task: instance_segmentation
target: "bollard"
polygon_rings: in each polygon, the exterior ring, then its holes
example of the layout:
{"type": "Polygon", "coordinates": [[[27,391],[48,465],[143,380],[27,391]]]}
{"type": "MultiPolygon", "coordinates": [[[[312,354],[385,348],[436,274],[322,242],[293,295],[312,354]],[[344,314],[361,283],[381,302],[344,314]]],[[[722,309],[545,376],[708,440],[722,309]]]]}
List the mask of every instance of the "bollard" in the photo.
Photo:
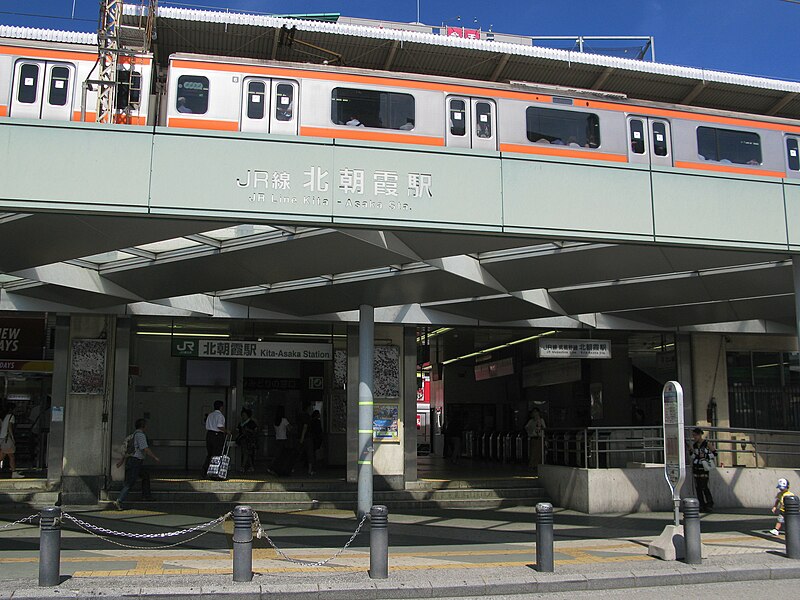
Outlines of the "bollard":
{"type": "Polygon", "coordinates": [[[786,554],[789,559],[800,559],[800,498],[794,495],[788,495],[784,497],[784,510],[786,537],[786,554]]]}
{"type": "Polygon", "coordinates": [[[554,540],[554,534],[553,530],[554,522],[553,508],[551,503],[538,503],[536,506],[536,570],[542,572],[554,572],[554,552],[553,548],[554,540]]]}
{"type": "Polygon", "coordinates": [[[388,555],[389,549],[388,526],[388,507],[381,505],[373,505],[370,511],[370,562],[369,577],[372,579],[384,579],[388,578],[388,555]]]}
{"type": "Polygon", "coordinates": [[[701,564],[702,560],[701,543],[701,535],[699,501],[695,498],[685,498],[683,501],[684,540],[685,554],[684,562],[688,564],[701,564]]]}
{"type": "Polygon", "coordinates": [[[252,542],[253,512],[250,506],[236,506],[233,511],[234,530],[233,535],[233,582],[247,582],[251,581],[253,577],[252,564],[252,542]]]}
{"type": "Polygon", "coordinates": [[[60,585],[60,560],[61,538],[61,509],[57,507],[46,507],[40,511],[40,537],[39,560],[39,587],[60,585]]]}

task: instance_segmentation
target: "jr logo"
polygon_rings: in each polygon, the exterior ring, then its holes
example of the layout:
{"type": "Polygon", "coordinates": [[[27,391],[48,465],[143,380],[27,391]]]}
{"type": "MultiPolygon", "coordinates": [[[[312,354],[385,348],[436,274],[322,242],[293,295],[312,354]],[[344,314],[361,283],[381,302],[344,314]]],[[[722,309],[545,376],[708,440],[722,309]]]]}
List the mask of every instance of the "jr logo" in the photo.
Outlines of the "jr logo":
{"type": "Polygon", "coordinates": [[[172,356],[198,356],[198,343],[196,340],[174,339],[172,345],[172,356]]]}

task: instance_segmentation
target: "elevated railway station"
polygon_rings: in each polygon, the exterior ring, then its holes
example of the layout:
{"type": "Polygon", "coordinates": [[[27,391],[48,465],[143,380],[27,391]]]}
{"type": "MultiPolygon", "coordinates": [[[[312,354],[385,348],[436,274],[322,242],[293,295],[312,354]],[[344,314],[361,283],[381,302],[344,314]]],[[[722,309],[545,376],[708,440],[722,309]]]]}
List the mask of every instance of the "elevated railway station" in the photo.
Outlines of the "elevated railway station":
{"type": "MultiPolygon", "coordinates": [[[[13,404],[20,434],[19,471],[74,505],[112,498],[119,444],[139,417],[149,419],[148,434],[167,471],[198,476],[205,454],[203,417],[222,399],[230,426],[246,407],[261,425],[256,466],[263,477],[278,448],[272,425],[280,407],[294,424],[309,407],[321,411],[325,435],[317,459],[339,477],[356,482],[365,432],[359,424],[360,331],[374,327],[374,412],[371,436],[377,485],[402,491],[427,474],[422,466],[447,452],[447,428],[464,441],[452,451],[471,465],[535,473],[523,430],[532,409],[539,408],[552,430],[657,426],[662,383],[677,378],[687,391],[687,423],[741,430],[797,431],[800,426],[800,385],[796,307],[800,242],[800,84],[536,46],[527,38],[494,34],[491,39],[453,38],[435,28],[324,16],[302,19],[160,7],[154,20],[139,6],[124,6],[112,50],[90,34],[0,27],[0,286],[0,332],[26,342],[0,347],[5,400],[13,404]],[[97,78],[103,56],[112,61],[112,83],[97,78]]],[[[756,450],[749,456],[730,455],[733,466],[759,465],[756,450]]],[[[541,460],[559,460],[547,447],[541,460]]]]}

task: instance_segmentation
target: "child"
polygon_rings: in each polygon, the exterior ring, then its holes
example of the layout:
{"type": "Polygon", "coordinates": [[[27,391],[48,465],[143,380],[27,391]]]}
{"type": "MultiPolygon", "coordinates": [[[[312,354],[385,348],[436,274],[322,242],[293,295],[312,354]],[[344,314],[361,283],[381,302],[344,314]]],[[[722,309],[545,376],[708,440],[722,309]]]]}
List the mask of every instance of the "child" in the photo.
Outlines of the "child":
{"type": "Polygon", "coordinates": [[[772,512],[777,514],[777,522],[774,528],[769,533],[776,536],[786,533],[781,530],[784,520],[784,498],[787,496],[794,495],[789,489],[789,484],[788,480],[784,478],[780,478],[777,483],[777,488],[778,490],[772,512]]]}

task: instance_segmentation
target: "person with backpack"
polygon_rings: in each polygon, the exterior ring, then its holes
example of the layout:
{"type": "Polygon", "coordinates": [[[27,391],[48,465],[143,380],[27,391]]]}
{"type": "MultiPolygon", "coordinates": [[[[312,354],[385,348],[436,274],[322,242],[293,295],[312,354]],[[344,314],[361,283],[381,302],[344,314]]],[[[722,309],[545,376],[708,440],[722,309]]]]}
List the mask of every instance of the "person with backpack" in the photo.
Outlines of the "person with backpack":
{"type": "Polygon", "coordinates": [[[714,505],[713,497],[709,488],[709,472],[716,464],[716,457],[717,453],[715,447],[704,438],[704,431],[699,427],[695,427],[692,431],[693,442],[691,446],[692,460],[692,472],[701,512],[711,512],[714,505]]]}
{"type": "Polygon", "coordinates": [[[114,503],[117,510],[124,510],[124,502],[130,490],[135,484],[138,478],[142,477],[142,500],[151,500],[150,480],[148,472],[143,468],[144,458],[148,456],[157,462],[161,462],[159,458],[151,451],[144,431],[148,422],[144,419],[138,419],[135,423],[135,431],[127,437],[123,443],[124,450],[123,455],[117,463],[118,468],[125,464],[125,481],[118,498],[114,503]]]}
{"type": "Polygon", "coordinates": [[[787,496],[792,496],[796,495],[790,490],[790,484],[786,478],[780,478],[777,483],[777,492],[774,504],[772,508],[772,512],[777,515],[777,522],[774,528],[769,533],[775,536],[778,536],[785,533],[782,529],[785,522],[785,514],[784,501],[787,496]]]}

